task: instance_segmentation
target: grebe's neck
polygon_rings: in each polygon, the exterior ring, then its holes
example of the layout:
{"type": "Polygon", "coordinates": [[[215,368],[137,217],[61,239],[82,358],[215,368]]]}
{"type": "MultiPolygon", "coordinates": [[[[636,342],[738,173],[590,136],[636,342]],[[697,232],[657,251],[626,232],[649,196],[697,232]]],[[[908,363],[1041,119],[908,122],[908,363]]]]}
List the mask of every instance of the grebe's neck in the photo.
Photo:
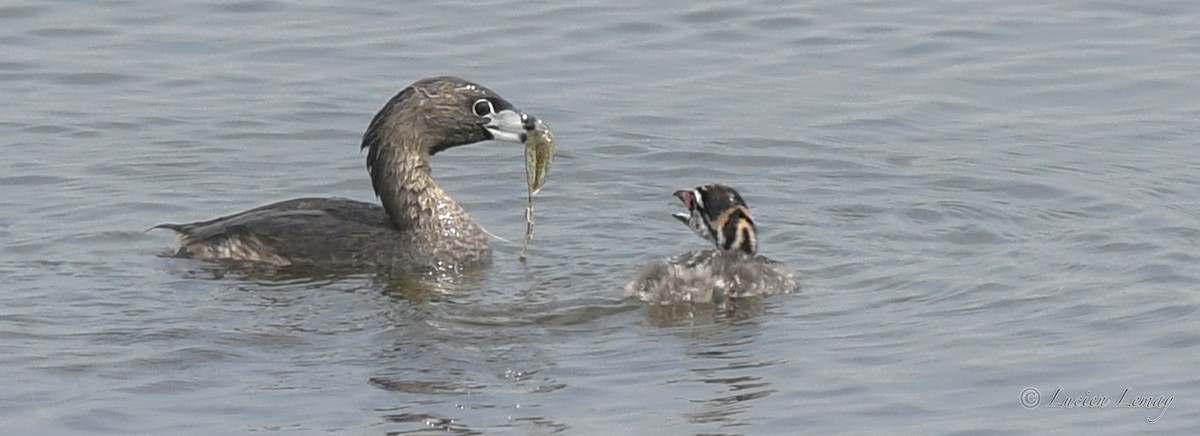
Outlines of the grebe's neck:
{"type": "Polygon", "coordinates": [[[423,149],[420,145],[402,145],[380,148],[370,169],[376,194],[379,198],[393,225],[398,229],[406,231],[433,231],[438,225],[438,210],[448,203],[454,203],[437,184],[433,178],[428,156],[416,151],[423,149]]]}

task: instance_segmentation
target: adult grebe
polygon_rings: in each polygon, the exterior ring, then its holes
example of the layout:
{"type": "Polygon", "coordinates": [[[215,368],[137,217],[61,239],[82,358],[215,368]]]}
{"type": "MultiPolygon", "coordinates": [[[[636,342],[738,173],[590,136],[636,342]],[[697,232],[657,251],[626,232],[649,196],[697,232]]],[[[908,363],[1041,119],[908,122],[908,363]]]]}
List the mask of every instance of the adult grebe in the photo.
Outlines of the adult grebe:
{"type": "Polygon", "coordinates": [[[361,148],[368,150],[366,162],[374,190],[382,205],[340,198],[297,198],[206,221],[155,226],[179,232],[181,241],[177,256],[208,260],[227,260],[261,262],[278,266],[296,265],[338,269],[375,269],[392,272],[429,273],[455,273],[491,263],[491,247],[486,234],[468,213],[438,186],[431,174],[430,157],[443,150],[488,140],[522,143],[529,132],[544,128],[540,121],[514,108],[508,101],[483,86],[455,77],[435,77],[417,81],[394,96],[378,112],[363,135],[361,148]]]}

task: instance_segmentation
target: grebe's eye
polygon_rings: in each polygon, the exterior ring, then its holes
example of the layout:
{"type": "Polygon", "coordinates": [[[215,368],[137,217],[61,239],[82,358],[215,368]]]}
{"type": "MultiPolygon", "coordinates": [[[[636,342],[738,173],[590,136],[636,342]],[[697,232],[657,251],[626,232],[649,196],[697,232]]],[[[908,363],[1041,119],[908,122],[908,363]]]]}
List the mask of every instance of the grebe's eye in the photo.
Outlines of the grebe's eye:
{"type": "Polygon", "coordinates": [[[476,115],[481,117],[490,115],[494,113],[494,109],[492,104],[489,100],[485,99],[478,99],[473,105],[473,111],[476,115]]]}
{"type": "Polygon", "coordinates": [[[703,197],[705,193],[702,187],[700,188],[696,188],[691,191],[691,197],[693,204],[693,209],[697,209],[704,210],[705,206],[703,197]]]}

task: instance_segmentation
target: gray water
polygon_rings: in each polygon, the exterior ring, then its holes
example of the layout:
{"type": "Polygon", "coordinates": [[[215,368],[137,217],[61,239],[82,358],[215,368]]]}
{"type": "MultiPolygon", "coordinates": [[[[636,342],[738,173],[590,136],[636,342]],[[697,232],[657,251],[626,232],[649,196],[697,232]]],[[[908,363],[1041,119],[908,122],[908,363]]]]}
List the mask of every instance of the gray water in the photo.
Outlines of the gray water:
{"type": "Polygon", "coordinates": [[[1079,1],[537,2],[54,1],[8,0],[0,11],[0,434],[613,434],[787,434],[866,433],[959,434],[1196,433],[1200,428],[1200,292],[1200,2],[1079,1]],[[421,77],[450,73],[481,82],[554,127],[560,147],[550,183],[538,199],[538,228],[528,264],[515,260],[523,232],[524,173],[521,147],[489,142],[439,154],[433,163],[439,180],[497,239],[495,263],[482,277],[428,292],[376,275],[281,277],[169,257],[173,236],[146,228],[162,222],[204,219],[295,196],[328,195],[374,201],[358,144],[370,117],[398,90],[421,77]],[[803,290],[727,311],[688,307],[652,310],[623,298],[622,284],[650,259],[703,247],[668,215],[678,209],[671,191],[709,182],[726,182],[744,193],[761,227],[761,251],[797,270],[803,290]],[[1119,408],[1139,396],[1171,401],[1167,408],[1119,408]],[[1060,408],[1077,396],[1107,396],[1102,407],[1060,408]]]}

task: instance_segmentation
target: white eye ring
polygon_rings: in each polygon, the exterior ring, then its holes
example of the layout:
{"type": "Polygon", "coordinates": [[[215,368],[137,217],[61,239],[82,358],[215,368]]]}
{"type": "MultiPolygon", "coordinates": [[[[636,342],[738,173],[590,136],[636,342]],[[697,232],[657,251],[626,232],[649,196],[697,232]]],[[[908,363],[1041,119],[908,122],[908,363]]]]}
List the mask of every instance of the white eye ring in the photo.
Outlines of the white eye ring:
{"type": "Polygon", "coordinates": [[[478,99],[473,105],[473,111],[476,115],[481,117],[494,114],[494,109],[492,104],[489,100],[485,99],[478,99]]]}

